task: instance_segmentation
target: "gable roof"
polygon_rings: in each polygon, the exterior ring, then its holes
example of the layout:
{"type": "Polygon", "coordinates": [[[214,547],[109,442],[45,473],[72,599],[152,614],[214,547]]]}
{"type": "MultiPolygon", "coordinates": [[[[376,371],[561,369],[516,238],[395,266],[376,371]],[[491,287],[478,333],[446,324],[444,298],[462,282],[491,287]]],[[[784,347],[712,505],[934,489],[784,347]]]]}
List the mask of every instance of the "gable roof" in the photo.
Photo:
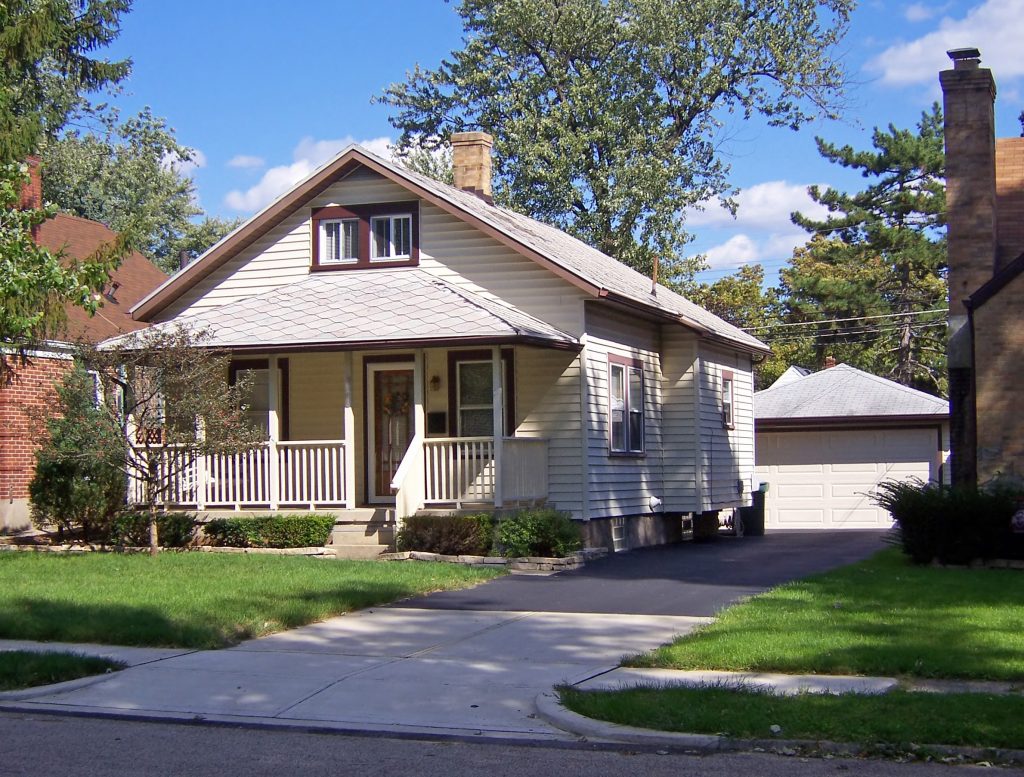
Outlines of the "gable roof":
{"type": "Polygon", "coordinates": [[[608,299],[687,326],[707,337],[725,342],[751,352],[768,354],[769,348],[752,336],[660,284],[654,291],[650,279],[603,253],[555,228],[518,213],[485,202],[477,196],[419,174],[353,144],[254,216],[132,308],[135,317],[145,320],[271,229],[280,220],[340,178],[360,166],[374,171],[454,216],[469,223],[595,297],[608,299]]]}
{"type": "Polygon", "coordinates": [[[947,401],[844,364],[839,365],[783,383],[776,382],[770,388],[754,393],[754,413],[756,421],[840,421],[844,419],[904,419],[915,417],[925,420],[938,420],[949,416],[949,406],[947,401]]]}
{"type": "Polygon", "coordinates": [[[578,340],[515,308],[457,287],[419,268],[389,268],[331,273],[315,273],[302,280],[257,295],[154,326],[155,329],[180,325],[210,334],[203,345],[234,350],[308,350],[312,348],[403,347],[420,344],[449,344],[470,342],[492,344],[517,342],[569,349],[579,348],[578,340]]]}
{"type": "MultiPolygon", "coordinates": [[[[123,260],[119,267],[111,272],[110,280],[119,285],[112,296],[104,296],[95,315],[90,316],[85,310],[73,305],[67,306],[67,337],[71,340],[82,340],[97,342],[119,334],[145,328],[149,324],[132,318],[130,309],[148,294],[167,280],[168,276],[140,253],[132,251],[123,260]]],[[[115,240],[117,235],[102,223],[63,213],[58,214],[39,225],[36,231],[36,242],[54,252],[62,251],[69,257],[84,259],[95,253],[100,247],[115,240]]]]}

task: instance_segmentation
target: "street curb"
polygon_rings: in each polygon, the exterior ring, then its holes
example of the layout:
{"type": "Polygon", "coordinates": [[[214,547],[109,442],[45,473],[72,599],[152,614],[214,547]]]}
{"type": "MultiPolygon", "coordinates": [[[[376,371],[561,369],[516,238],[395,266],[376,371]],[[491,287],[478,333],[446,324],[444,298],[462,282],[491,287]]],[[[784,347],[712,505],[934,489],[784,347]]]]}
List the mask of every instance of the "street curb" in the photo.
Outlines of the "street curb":
{"type": "Polygon", "coordinates": [[[85,677],[48,685],[35,686],[24,689],[0,692],[0,702],[9,701],[29,700],[38,697],[64,693],[84,688],[108,679],[117,673],[112,671],[107,673],[85,677]]]}
{"type": "MultiPolygon", "coordinates": [[[[763,751],[788,756],[822,754],[851,757],[904,752],[890,745],[867,745],[824,740],[742,739],[713,735],[660,731],[616,724],[585,717],[566,708],[562,704],[555,690],[537,695],[535,704],[538,716],[555,727],[591,740],[650,746],[662,746],[704,752],[763,751]]],[[[1005,764],[1024,764],[1024,750],[941,745],[920,745],[917,750],[942,756],[1005,764]]]]}

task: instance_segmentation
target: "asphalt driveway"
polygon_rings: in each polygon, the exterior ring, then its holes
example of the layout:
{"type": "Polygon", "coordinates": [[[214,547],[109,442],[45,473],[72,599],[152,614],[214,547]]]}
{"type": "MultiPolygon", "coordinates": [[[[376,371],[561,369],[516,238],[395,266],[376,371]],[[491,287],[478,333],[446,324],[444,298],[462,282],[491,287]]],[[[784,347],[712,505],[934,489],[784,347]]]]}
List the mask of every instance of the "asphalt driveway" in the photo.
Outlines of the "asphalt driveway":
{"type": "Polygon", "coordinates": [[[709,543],[690,543],[633,550],[593,562],[579,570],[548,577],[508,576],[470,590],[442,592],[400,603],[403,608],[466,610],[557,612],[690,616],[711,616],[740,597],[752,595],[779,584],[861,560],[882,549],[885,532],[876,530],[852,531],[792,531],[769,533],[761,537],[721,537],[709,543]]]}

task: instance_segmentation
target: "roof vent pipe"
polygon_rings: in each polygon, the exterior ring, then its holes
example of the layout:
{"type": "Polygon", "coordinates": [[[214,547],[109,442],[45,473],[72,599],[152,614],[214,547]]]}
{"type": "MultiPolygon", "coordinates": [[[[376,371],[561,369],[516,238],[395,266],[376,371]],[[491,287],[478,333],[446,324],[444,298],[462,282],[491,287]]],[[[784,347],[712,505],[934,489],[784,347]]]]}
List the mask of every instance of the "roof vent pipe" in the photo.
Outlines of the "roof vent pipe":
{"type": "Polygon", "coordinates": [[[481,132],[452,133],[451,139],[454,186],[471,193],[489,203],[493,203],[492,190],[492,174],[491,151],[494,141],[490,134],[481,132]]]}

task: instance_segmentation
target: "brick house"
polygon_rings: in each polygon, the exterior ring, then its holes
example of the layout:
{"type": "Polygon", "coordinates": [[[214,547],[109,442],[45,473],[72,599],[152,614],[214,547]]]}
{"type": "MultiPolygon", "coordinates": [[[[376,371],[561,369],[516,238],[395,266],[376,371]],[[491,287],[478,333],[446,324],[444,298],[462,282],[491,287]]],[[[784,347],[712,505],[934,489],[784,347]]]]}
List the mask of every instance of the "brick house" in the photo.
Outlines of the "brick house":
{"type": "MultiPolygon", "coordinates": [[[[62,341],[46,343],[30,353],[28,363],[17,366],[10,384],[0,386],[0,531],[17,531],[29,525],[28,486],[33,473],[35,448],[31,426],[32,413],[52,403],[55,385],[71,367],[73,344],[79,341],[97,342],[117,334],[143,328],[145,324],[132,320],[128,309],[165,280],[167,275],[138,252],[132,252],[112,274],[103,294],[102,305],[94,317],[79,308],[68,306],[66,332],[62,341]]],[[[66,214],[59,214],[37,228],[36,239],[38,243],[54,251],[63,251],[68,257],[85,258],[116,236],[104,224],[66,214]]],[[[22,194],[22,207],[37,207],[41,200],[41,184],[37,160],[30,160],[31,180],[22,194]]]]}
{"type": "Polygon", "coordinates": [[[1024,415],[1020,411],[1022,364],[1024,360],[1024,186],[1024,138],[994,138],[995,83],[990,69],[981,68],[978,49],[959,49],[948,52],[955,66],[940,73],[944,102],[945,124],[950,322],[948,353],[950,382],[952,473],[955,483],[984,483],[999,474],[1024,476],[1024,415]]]}

